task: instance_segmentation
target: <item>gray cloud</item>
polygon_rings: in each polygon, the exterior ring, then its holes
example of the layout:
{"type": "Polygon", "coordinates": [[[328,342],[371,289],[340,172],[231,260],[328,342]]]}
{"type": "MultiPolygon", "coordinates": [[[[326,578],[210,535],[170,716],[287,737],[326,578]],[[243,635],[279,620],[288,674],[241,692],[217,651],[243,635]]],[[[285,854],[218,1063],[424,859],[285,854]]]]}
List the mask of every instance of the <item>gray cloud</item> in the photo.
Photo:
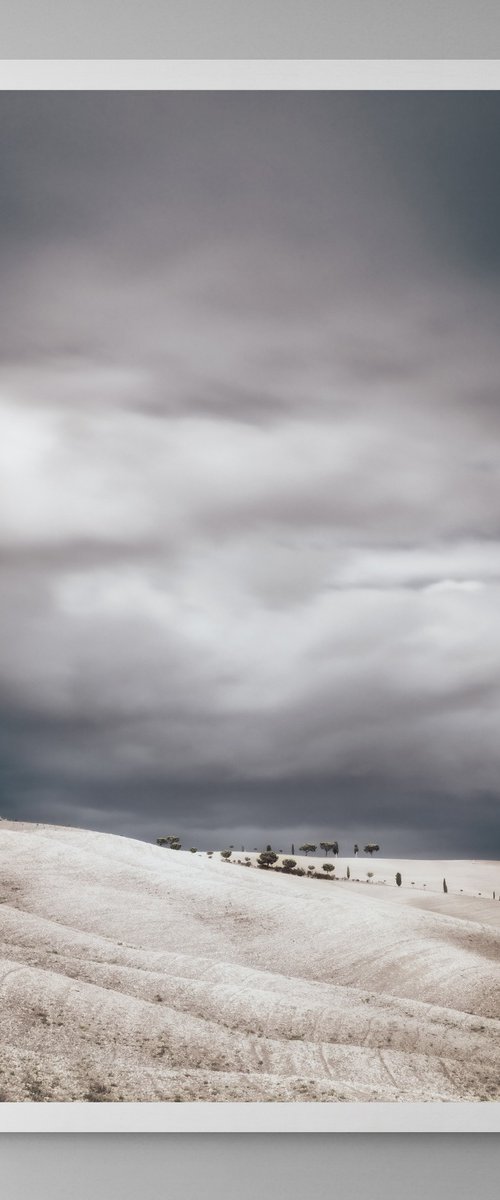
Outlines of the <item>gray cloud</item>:
{"type": "Polygon", "coordinates": [[[496,449],[500,432],[498,306],[496,94],[4,95],[0,98],[5,209],[0,236],[3,288],[0,346],[1,612],[0,690],[4,743],[3,812],[155,837],[159,823],[176,821],[187,840],[278,841],[331,831],[344,839],[374,837],[394,852],[498,853],[500,654],[498,643],[500,477],[496,449]]]}

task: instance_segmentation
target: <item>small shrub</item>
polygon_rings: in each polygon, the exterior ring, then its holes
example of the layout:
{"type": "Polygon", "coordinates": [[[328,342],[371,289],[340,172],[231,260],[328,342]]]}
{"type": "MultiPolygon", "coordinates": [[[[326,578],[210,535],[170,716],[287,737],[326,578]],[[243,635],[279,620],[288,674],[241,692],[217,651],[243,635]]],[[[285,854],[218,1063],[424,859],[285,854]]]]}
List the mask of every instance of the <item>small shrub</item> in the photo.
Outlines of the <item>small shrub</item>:
{"type": "Polygon", "coordinates": [[[157,845],[162,846],[173,849],[181,850],[181,844],[178,837],[175,835],[168,835],[168,836],[157,838],[157,845]]]}
{"type": "Polygon", "coordinates": [[[282,864],[282,868],[285,873],[289,873],[293,871],[297,864],[295,859],[291,858],[285,858],[282,864]]]}
{"type": "Polygon", "coordinates": [[[278,858],[277,854],[272,851],[263,851],[259,856],[257,863],[258,867],[263,869],[267,869],[275,864],[278,858]]]}
{"type": "Polygon", "coordinates": [[[374,872],[372,871],[368,871],[367,873],[367,877],[369,881],[373,878],[374,874],[374,872]]]}
{"type": "Polygon", "coordinates": [[[191,853],[194,854],[198,852],[197,848],[195,848],[191,847],[190,850],[191,853]]]}
{"type": "Polygon", "coordinates": [[[231,848],[230,850],[225,850],[221,852],[221,858],[227,862],[231,858],[232,852],[231,848]]]}
{"type": "Polygon", "coordinates": [[[330,873],[334,871],[336,869],[335,868],[334,864],[330,863],[325,863],[322,868],[324,872],[330,873]]]}

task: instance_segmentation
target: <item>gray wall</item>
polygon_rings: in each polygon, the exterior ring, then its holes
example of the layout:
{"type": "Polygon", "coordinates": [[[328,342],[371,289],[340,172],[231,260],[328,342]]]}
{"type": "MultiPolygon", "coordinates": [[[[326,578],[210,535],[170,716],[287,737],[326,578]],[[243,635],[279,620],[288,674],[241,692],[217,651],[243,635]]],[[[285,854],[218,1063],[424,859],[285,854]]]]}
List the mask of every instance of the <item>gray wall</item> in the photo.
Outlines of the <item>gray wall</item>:
{"type": "Polygon", "coordinates": [[[500,55],[500,11],[497,0],[291,0],[0,0],[2,57],[164,58],[229,57],[293,58],[300,57],[363,57],[494,58],[500,55]]]}
{"type": "Polygon", "coordinates": [[[0,1145],[2,1193],[6,1200],[95,1200],[150,1200],[167,1197],[176,1200],[233,1200],[278,1200],[308,1195],[317,1200],[328,1200],[340,1196],[372,1197],[376,1200],[460,1200],[476,1196],[483,1200],[496,1200],[498,1193],[498,1141],[496,1135],[471,1135],[459,1138],[453,1135],[298,1135],[198,1135],[150,1135],[15,1135],[3,1138],[0,1145]]]}

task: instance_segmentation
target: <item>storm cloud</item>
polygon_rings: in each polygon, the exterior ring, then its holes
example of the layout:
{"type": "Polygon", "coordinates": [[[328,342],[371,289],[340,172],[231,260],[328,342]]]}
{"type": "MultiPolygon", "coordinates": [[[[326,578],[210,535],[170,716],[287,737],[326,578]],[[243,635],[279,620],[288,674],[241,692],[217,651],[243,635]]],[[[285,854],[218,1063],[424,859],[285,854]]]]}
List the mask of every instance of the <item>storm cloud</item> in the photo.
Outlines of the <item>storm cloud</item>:
{"type": "Polygon", "coordinates": [[[285,843],[305,836],[378,841],[387,852],[499,856],[500,700],[500,426],[498,94],[494,93],[43,93],[0,94],[1,223],[0,416],[0,686],[3,815],[99,828],[149,838],[174,830],[189,845],[285,843]]]}

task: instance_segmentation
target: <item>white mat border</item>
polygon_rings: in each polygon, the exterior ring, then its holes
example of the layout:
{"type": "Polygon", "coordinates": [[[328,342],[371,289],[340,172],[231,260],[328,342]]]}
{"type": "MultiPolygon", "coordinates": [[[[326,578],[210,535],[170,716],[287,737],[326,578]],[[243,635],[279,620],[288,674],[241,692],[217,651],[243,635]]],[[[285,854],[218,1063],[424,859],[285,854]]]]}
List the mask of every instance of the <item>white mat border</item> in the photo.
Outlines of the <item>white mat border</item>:
{"type": "Polygon", "coordinates": [[[125,90],[129,91],[186,90],[496,90],[500,87],[500,60],[360,59],[150,59],[141,60],[97,59],[0,59],[0,90],[125,90]]]}
{"type": "Polygon", "coordinates": [[[349,1132],[378,1133],[396,1132],[407,1133],[500,1133],[500,1103],[435,1102],[415,1103],[348,1102],[330,1103],[89,1103],[68,1103],[3,1103],[0,1108],[0,1132],[95,1133],[163,1132],[241,1133],[314,1132],[342,1133],[349,1132]]]}

